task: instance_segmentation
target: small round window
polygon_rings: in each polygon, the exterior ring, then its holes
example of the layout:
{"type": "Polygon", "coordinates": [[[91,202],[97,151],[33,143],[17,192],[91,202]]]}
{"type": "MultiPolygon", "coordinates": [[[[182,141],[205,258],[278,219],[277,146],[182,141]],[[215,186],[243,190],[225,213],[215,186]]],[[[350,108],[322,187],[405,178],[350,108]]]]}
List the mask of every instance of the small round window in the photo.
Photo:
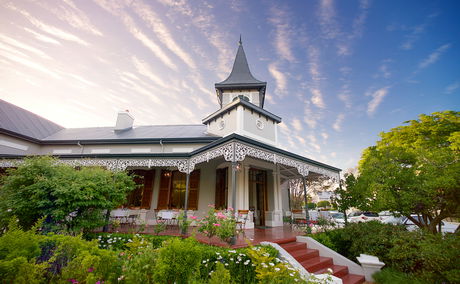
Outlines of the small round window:
{"type": "Polygon", "coordinates": [[[262,130],[263,129],[265,125],[263,121],[259,119],[256,120],[256,125],[258,129],[262,130]]]}

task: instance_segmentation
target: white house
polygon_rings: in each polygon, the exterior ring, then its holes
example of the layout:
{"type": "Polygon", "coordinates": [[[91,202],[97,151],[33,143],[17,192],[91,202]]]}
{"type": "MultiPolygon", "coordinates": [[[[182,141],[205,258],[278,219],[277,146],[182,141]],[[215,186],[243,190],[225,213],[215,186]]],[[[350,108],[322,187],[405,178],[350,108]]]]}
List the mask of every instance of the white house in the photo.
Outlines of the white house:
{"type": "Polygon", "coordinates": [[[301,177],[313,179],[323,175],[338,179],[339,169],[278,148],[278,125],[281,121],[280,117],[264,109],[266,82],[259,81],[251,74],[243,47],[240,40],[232,71],[227,79],[215,85],[219,109],[202,119],[202,125],[155,125],[133,126],[134,119],[129,112],[120,112],[114,127],[65,128],[19,107],[0,100],[0,167],[11,167],[20,162],[23,157],[30,155],[54,155],[64,163],[77,166],[94,165],[103,166],[109,169],[133,171],[145,179],[139,181],[144,185],[129,195],[127,205],[132,213],[139,214],[147,223],[151,223],[156,210],[187,208],[199,214],[207,210],[208,204],[215,204],[218,209],[234,206],[236,210],[250,210],[252,217],[245,228],[256,226],[282,226],[283,210],[289,210],[286,206],[288,180],[301,177]]]}

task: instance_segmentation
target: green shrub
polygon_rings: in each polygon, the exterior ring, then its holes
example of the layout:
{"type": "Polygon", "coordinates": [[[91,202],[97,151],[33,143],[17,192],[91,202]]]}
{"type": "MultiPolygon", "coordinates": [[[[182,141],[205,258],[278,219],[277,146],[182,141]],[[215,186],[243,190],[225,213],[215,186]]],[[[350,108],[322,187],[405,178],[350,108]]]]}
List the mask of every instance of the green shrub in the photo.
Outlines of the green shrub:
{"type": "Polygon", "coordinates": [[[154,280],[158,283],[179,283],[177,284],[188,283],[192,279],[197,276],[199,269],[201,257],[201,251],[194,238],[189,238],[184,240],[176,239],[172,239],[165,242],[163,247],[158,249],[158,257],[155,265],[154,280]]]}
{"type": "Polygon", "coordinates": [[[211,284],[230,284],[231,282],[231,277],[229,272],[222,263],[218,262],[216,265],[216,270],[210,273],[211,276],[208,283],[211,284]]]}
{"type": "Polygon", "coordinates": [[[419,279],[417,279],[412,275],[404,273],[394,269],[388,268],[386,268],[378,272],[373,275],[373,278],[377,284],[405,284],[409,283],[414,284],[424,284],[427,283],[419,279]]]}
{"type": "Polygon", "coordinates": [[[458,235],[454,234],[433,234],[420,231],[406,232],[398,238],[393,240],[393,246],[387,254],[387,262],[389,266],[405,273],[411,273],[419,278],[431,283],[460,283],[460,259],[457,254],[460,250],[460,239],[458,235]]]}
{"type": "Polygon", "coordinates": [[[179,238],[174,236],[155,236],[143,234],[142,235],[138,234],[113,233],[88,233],[83,236],[87,240],[92,240],[97,239],[100,248],[115,250],[126,250],[129,243],[132,242],[134,237],[137,236],[141,237],[152,244],[154,248],[158,248],[162,246],[163,242],[172,238],[179,238]]]}

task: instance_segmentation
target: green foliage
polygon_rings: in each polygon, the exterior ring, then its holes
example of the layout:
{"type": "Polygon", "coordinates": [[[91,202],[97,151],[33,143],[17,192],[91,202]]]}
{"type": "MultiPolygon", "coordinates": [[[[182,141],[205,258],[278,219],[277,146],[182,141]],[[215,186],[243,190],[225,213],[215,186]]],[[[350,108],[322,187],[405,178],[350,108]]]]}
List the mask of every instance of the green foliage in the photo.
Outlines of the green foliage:
{"type": "Polygon", "coordinates": [[[331,206],[330,202],[326,200],[322,200],[324,201],[320,201],[316,204],[318,208],[326,208],[330,206],[331,206]]]}
{"type": "MultiPolygon", "coordinates": [[[[405,277],[420,279],[426,283],[460,283],[460,260],[457,255],[460,250],[460,239],[457,234],[433,234],[422,231],[416,231],[410,232],[399,226],[387,225],[373,221],[365,223],[353,223],[344,228],[312,235],[313,238],[348,258],[354,260],[362,253],[376,256],[385,263],[386,267],[394,269],[400,272],[394,279],[395,283],[404,283],[405,277]],[[403,280],[397,282],[398,277],[403,280]]],[[[380,283],[391,283],[392,278],[384,273],[380,283]],[[388,278],[388,282],[383,282],[388,278]]]]}
{"type": "Polygon", "coordinates": [[[380,134],[381,138],[376,145],[366,149],[359,164],[360,175],[357,184],[360,192],[366,192],[364,199],[367,206],[376,211],[387,210],[400,213],[408,217],[418,226],[434,233],[437,231],[437,226],[443,218],[460,216],[460,148],[460,112],[450,111],[436,112],[431,115],[420,115],[418,120],[409,120],[408,125],[395,128],[388,132],[380,134]],[[412,213],[420,214],[424,221],[420,222],[410,217],[412,213]]]}
{"type": "Polygon", "coordinates": [[[349,174],[345,174],[345,180],[340,180],[339,188],[335,189],[335,196],[332,202],[337,208],[340,212],[344,213],[345,223],[348,223],[346,211],[353,207],[360,208],[362,209],[366,207],[365,197],[367,193],[363,192],[363,188],[356,186],[357,181],[355,176],[351,173],[349,174]]]}
{"type": "Polygon", "coordinates": [[[309,202],[307,206],[309,210],[310,209],[315,209],[316,208],[316,204],[314,203],[309,202]]]}
{"type": "Polygon", "coordinates": [[[105,224],[105,212],[114,208],[124,202],[127,193],[135,187],[134,181],[126,173],[120,172],[115,173],[96,167],[86,167],[76,170],[67,165],[61,164],[57,160],[50,157],[25,158],[23,163],[16,169],[9,169],[6,176],[2,178],[0,193],[0,222],[5,226],[6,221],[14,215],[18,217],[21,227],[28,229],[40,218],[45,217],[44,228],[48,231],[57,231],[64,230],[68,232],[78,233],[83,230],[89,230],[105,224]]]}
{"type": "Polygon", "coordinates": [[[253,247],[247,251],[247,252],[250,257],[255,265],[256,276],[259,282],[262,283],[306,283],[305,279],[302,279],[299,273],[287,263],[281,261],[281,260],[267,252],[267,247],[253,247]]]}
{"type": "Polygon", "coordinates": [[[213,272],[211,272],[211,276],[208,283],[211,284],[230,284],[231,282],[231,276],[229,272],[222,263],[218,262],[216,265],[216,270],[213,272]]]}
{"type": "Polygon", "coordinates": [[[417,279],[412,275],[404,273],[394,269],[389,268],[385,268],[379,272],[375,273],[373,276],[373,278],[377,284],[405,284],[409,283],[414,284],[425,284],[426,282],[419,279],[417,279]]]}
{"type": "Polygon", "coordinates": [[[87,240],[92,240],[97,239],[100,248],[115,250],[124,250],[129,249],[127,245],[133,241],[135,237],[139,237],[143,239],[152,244],[153,248],[158,248],[162,246],[163,242],[172,238],[178,238],[174,236],[158,236],[133,234],[117,233],[86,233],[83,237],[87,240]]]}
{"type": "Polygon", "coordinates": [[[197,276],[199,269],[201,257],[201,251],[195,239],[191,238],[183,240],[177,239],[173,239],[165,242],[163,247],[158,250],[158,257],[155,265],[154,280],[158,283],[179,283],[177,284],[188,283],[192,279],[197,276]]]}
{"type": "Polygon", "coordinates": [[[40,256],[40,243],[43,237],[36,234],[35,229],[28,231],[21,230],[15,219],[11,219],[9,225],[7,232],[0,237],[0,279],[6,283],[40,283],[40,279],[44,276],[47,263],[40,264],[36,264],[36,258],[40,256]]]}

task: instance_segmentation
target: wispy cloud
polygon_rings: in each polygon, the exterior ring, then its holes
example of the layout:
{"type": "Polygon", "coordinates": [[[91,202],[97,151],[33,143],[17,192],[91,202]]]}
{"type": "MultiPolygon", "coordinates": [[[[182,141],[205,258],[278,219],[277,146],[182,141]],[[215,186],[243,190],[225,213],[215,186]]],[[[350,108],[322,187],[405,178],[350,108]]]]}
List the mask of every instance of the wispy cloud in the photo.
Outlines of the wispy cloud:
{"type": "Polygon", "coordinates": [[[158,15],[147,5],[140,1],[131,1],[131,6],[135,12],[152,30],[163,44],[191,68],[195,70],[196,65],[190,54],[189,54],[174,40],[172,35],[168,28],[163,23],[158,15]]]}
{"type": "Polygon", "coordinates": [[[451,44],[445,44],[439,47],[427,57],[419,63],[418,68],[419,70],[422,69],[426,68],[431,65],[438,61],[441,55],[448,50],[451,46],[451,44]]]}
{"type": "Polygon", "coordinates": [[[325,104],[323,98],[323,96],[320,90],[315,88],[311,88],[310,91],[312,95],[311,100],[312,103],[319,108],[325,108],[325,104]]]}
{"type": "Polygon", "coordinates": [[[379,89],[370,94],[366,94],[367,96],[371,96],[372,98],[370,102],[368,104],[367,112],[369,116],[372,116],[374,114],[378,107],[383,101],[383,100],[388,93],[389,88],[388,86],[379,89]]]}
{"type": "Polygon", "coordinates": [[[291,123],[291,125],[296,131],[300,131],[299,132],[303,130],[302,124],[300,120],[298,118],[294,118],[291,123]]]}
{"type": "Polygon", "coordinates": [[[103,35],[101,31],[93,25],[87,15],[83,11],[78,8],[72,0],[65,0],[61,1],[66,5],[59,3],[59,4],[48,1],[41,1],[35,2],[50,12],[59,19],[65,22],[71,26],[75,28],[83,31],[88,32],[94,35],[101,36],[103,35]]]}
{"type": "Polygon", "coordinates": [[[68,41],[74,42],[85,46],[89,46],[89,43],[77,36],[69,32],[63,30],[51,25],[46,24],[34,17],[26,11],[18,8],[10,3],[7,3],[6,7],[23,15],[29,22],[42,31],[49,34],[61,39],[68,41]]]}
{"type": "Polygon", "coordinates": [[[269,22],[274,26],[275,30],[275,38],[274,43],[277,53],[281,58],[290,62],[294,62],[295,60],[292,47],[292,35],[294,34],[289,20],[291,18],[288,11],[284,8],[277,6],[273,6],[270,10],[270,15],[269,22]]]}
{"type": "Polygon", "coordinates": [[[137,25],[131,16],[125,11],[123,6],[121,6],[117,3],[111,1],[101,0],[94,0],[98,5],[110,13],[118,17],[122,22],[131,35],[142,43],[146,47],[152,52],[152,54],[162,61],[165,65],[174,70],[177,70],[177,67],[172,60],[163,50],[160,46],[156,43],[146,34],[137,25]]]}
{"type": "Polygon", "coordinates": [[[457,81],[453,83],[447,86],[446,85],[445,92],[447,94],[451,94],[455,91],[460,88],[460,82],[458,81],[457,81]]]}
{"type": "Polygon", "coordinates": [[[338,24],[336,20],[336,13],[333,0],[321,0],[319,8],[319,19],[320,27],[322,32],[322,36],[327,39],[334,39],[338,37],[340,33],[340,29],[338,24]]]}
{"type": "Polygon", "coordinates": [[[0,34],[0,40],[10,45],[20,49],[25,50],[29,52],[33,53],[33,54],[45,59],[51,59],[51,57],[46,54],[42,51],[34,47],[18,41],[14,39],[7,36],[3,35],[0,34]]]}
{"type": "Polygon", "coordinates": [[[36,39],[46,43],[50,43],[56,45],[60,45],[62,44],[58,41],[52,38],[40,33],[34,31],[28,28],[24,28],[24,30],[32,34],[36,39]]]}
{"type": "Polygon", "coordinates": [[[341,113],[337,116],[337,117],[332,127],[333,127],[333,129],[337,131],[341,131],[343,121],[345,117],[345,114],[341,113]]]}
{"type": "Polygon", "coordinates": [[[329,136],[326,132],[322,132],[321,135],[324,140],[326,140],[330,137],[329,136]]]}
{"type": "Polygon", "coordinates": [[[48,68],[40,64],[22,57],[17,56],[0,50],[0,56],[2,56],[7,59],[15,62],[25,66],[32,69],[51,76],[56,79],[60,79],[62,77],[57,73],[52,71],[48,68]]]}
{"type": "Polygon", "coordinates": [[[168,87],[164,82],[164,80],[156,75],[156,74],[151,68],[148,63],[139,59],[135,56],[132,56],[131,60],[132,62],[139,74],[146,77],[152,81],[154,83],[159,86],[163,88],[168,88],[168,87]]]}
{"type": "Polygon", "coordinates": [[[273,63],[269,64],[268,69],[273,78],[275,79],[276,83],[276,89],[277,95],[281,96],[286,92],[287,84],[287,79],[285,74],[281,72],[278,68],[277,63],[273,63]]]}
{"type": "Polygon", "coordinates": [[[423,23],[413,26],[400,25],[394,24],[388,26],[387,29],[389,31],[400,31],[407,32],[404,37],[404,41],[401,43],[400,48],[404,50],[409,50],[413,49],[415,44],[421,37],[425,33],[426,29],[430,24],[432,20],[438,16],[438,13],[434,13],[429,15],[424,19],[423,23]]]}
{"type": "Polygon", "coordinates": [[[390,70],[390,63],[394,61],[391,59],[386,59],[382,61],[378,68],[378,73],[374,75],[375,78],[379,78],[380,77],[385,79],[389,79],[390,78],[392,74],[390,70]]]}

